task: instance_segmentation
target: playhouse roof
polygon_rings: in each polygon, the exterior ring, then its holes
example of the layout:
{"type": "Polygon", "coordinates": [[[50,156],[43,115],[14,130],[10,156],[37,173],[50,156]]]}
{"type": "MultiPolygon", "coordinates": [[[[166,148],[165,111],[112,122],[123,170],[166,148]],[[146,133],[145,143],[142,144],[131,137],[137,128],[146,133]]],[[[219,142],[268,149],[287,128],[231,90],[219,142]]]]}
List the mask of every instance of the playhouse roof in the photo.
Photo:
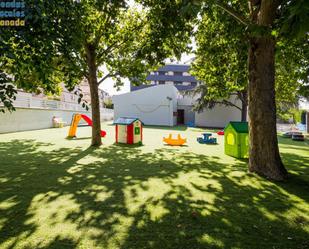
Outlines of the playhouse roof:
{"type": "Polygon", "coordinates": [[[115,124],[125,125],[129,125],[133,123],[137,120],[141,121],[137,118],[133,118],[121,117],[122,118],[118,118],[114,123],[115,124]]]}
{"type": "Polygon", "coordinates": [[[248,122],[230,122],[229,124],[234,128],[236,132],[241,133],[248,133],[248,122]]]}

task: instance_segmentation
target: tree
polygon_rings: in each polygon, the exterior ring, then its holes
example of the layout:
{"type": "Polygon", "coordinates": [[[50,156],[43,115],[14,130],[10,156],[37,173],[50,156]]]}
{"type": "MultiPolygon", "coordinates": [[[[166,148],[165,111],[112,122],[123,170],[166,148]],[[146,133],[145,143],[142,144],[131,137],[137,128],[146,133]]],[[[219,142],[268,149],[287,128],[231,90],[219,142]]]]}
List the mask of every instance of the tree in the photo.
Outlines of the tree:
{"type": "Polygon", "coordinates": [[[307,96],[305,89],[308,84],[309,80],[309,70],[308,72],[309,64],[309,44],[305,41],[309,39],[306,36],[301,39],[291,39],[283,37],[277,37],[277,46],[275,58],[276,66],[276,83],[275,87],[276,93],[276,104],[279,117],[283,115],[291,109],[298,108],[298,103],[300,98],[307,96]]]}
{"type": "Polygon", "coordinates": [[[288,8],[290,3],[283,1],[283,5],[280,1],[257,1],[249,0],[250,12],[250,26],[252,30],[249,39],[249,90],[250,146],[249,169],[251,171],[275,180],[284,180],[287,176],[287,172],[281,160],[279,152],[276,130],[276,113],[275,90],[275,55],[276,39],[272,34],[276,22],[279,21],[278,14],[288,8]]]}
{"type": "Polygon", "coordinates": [[[53,3],[49,3],[44,6],[48,20],[51,21],[55,20],[59,23],[66,23],[67,30],[63,29],[56,35],[55,39],[63,39],[57,44],[57,48],[63,59],[62,64],[66,65],[70,64],[74,66],[75,71],[87,80],[89,85],[91,98],[91,107],[93,124],[92,131],[92,140],[91,145],[96,146],[100,146],[102,142],[100,134],[101,127],[100,120],[100,107],[98,92],[99,85],[109,77],[113,77],[117,78],[122,72],[120,67],[117,68],[118,63],[117,59],[127,62],[126,59],[134,59],[129,57],[131,50],[125,48],[130,48],[129,44],[133,45],[137,32],[142,33],[143,27],[141,22],[142,18],[135,13],[124,13],[127,8],[126,1],[101,1],[80,1],[79,3],[71,2],[71,8],[70,12],[74,20],[74,25],[69,26],[68,20],[66,16],[66,12],[59,12],[60,9],[54,6],[53,3]],[[110,73],[104,76],[99,81],[100,69],[103,65],[110,70],[110,73]]]}
{"type": "Polygon", "coordinates": [[[6,109],[10,111],[14,111],[15,109],[13,105],[13,101],[16,99],[15,94],[16,94],[16,90],[13,84],[9,83],[11,82],[11,80],[4,72],[0,71],[0,104],[1,102],[3,103],[3,107],[0,106],[0,112],[5,112],[5,108],[6,109]]]}
{"type": "MultiPolygon", "coordinates": [[[[87,79],[90,88],[91,96],[91,106],[93,123],[92,134],[92,145],[97,146],[101,145],[100,128],[100,116],[98,92],[98,87],[107,79],[111,77],[115,79],[117,84],[121,84],[121,77],[128,77],[133,83],[137,82],[146,77],[148,69],[158,64],[168,57],[179,54],[184,48],[186,44],[182,41],[188,37],[185,31],[180,32],[183,38],[181,39],[170,38],[167,33],[157,32],[156,27],[156,18],[148,18],[152,14],[146,11],[129,8],[126,0],[110,1],[96,0],[98,1],[81,1],[77,4],[73,3],[73,7],[70,11],[75,21],[75,27],[67,26],[68,32],[63,28],[59,33],[60,37],[64,42],[60,43],[57,49],[61,54],[64,60],[64,65],[73,65],[77,72],[87,79]],[[103,72],[102,68],[106,68],[108,72],[103,72]]],[[[47,19],[51,20],[55,17],[63,22],[67,21],[66,13],[63,14],[55,13],[48,8],[47,19]]]]}
{"type": "MultiPolygon", "coordinates": [[[[31,91],[41,91],[54,93],[59,91],[59,83],[64,82],[66,87],[71,91],[84,77],[88,82],[91,94],[91,106],[93,123],[91,144],[98,147],[101,143],[100,130],[100,117],[98,87],[108,78],[112,77],[116,80],[116,84],[121,84],[121,77],[127,77],[134,82],[140,82],[140,79],[145,78],[149,68],[162,62],[165,58],[180,54],[187,47],[184,41],[188,36],[188,32],[184,31],[178,32],[184,38],[176,39],[163,30],[157,30],[156,18],[149,11],[146,17],[146,11],[129,8],[126,0],[108,1],[101,0],[91,1],[68,1],[60,0],[42,1],[26,0],[27,12],[26,27],[22,30],[8,30],[0,41],[0,48],[4,50],[8,48],[7,52],[0,58],[1,68],[3,68],[6,75],[14,75],[13,80],[16,86],[31,91]],[[107,69],[106,73],[102,68],[107,69]]],[[[8,97],[11,95],[3,95],[2,97],[8,97]]]]}
{"type": "MultiPolygon", "coordinates": [[[[245,27],[238,25],[237,21],[228,16],[222,14],[222,9],[212,8],[204,12],[198,23],[198,27],[195,37],[197,48],[195,52],[195,59],[193,63],[191,73],[197,77],[202,83],[195,89],[195,95],[200,95],[194,108],[199,111],[205,108],[212,108],[217,104],[225,105],[234,107],[242,111],[242,121],[246,121],[247,113],[247,102],[248,75],[247,64],[248,36],[245,27]],[[230,101],[236,97],[242,102],[242,107],[236,106],[234,101],[230,101]]],[[[308,66],[308,45],[304,39],[298,40],[281,37],[277,37],[276,64],[276,82],[275,86],[276,94],[276,104],[278,112],[278,116],[282,116],[289,108],[294,107],[298,104],[298,100],[302,93],[302,88],[307,81],[308,74],[307,70],[308,66]]],[[[246,9],[246,4],[243,2],[239,2],[236,9],[246,9]]]]}
{"type": "MultiPolygon", "coordinates": [[[[38,93],[43,92],[47,94],[57,94],[61,91],[60,83],[64,82],[68,89],[73,90],[75,85],[78,83],[81,76],[77,74],[72,64],[66,64],[62,63],[63,59],[57,49],[57,44],[60,40],[54,40],[60,30],[67,30],[66,25],[59,25],[55,22],[51,22],[47,21],[46,16],[42,14],[43,6],[39,6],[45,3],[29,0],[25,2],[27,8],[26,27],[1,28],[0,45],[0,75],[1,97],[0,101],[4,104],[3,112],[6,108],[10,111],[14,111],[13,102],[15,98],[16,88],[21,88],[26,91],[38,93]]],[[[73,21],[70,15],[68,10],[67,18],[73,21]]],[[[69,10],[68,6],[61,6],[61,8],[69,10]]]]}
{"type": "Polygon", "coordinates": [[[191,73],[197,77],[202,83],[195,89],[194,94],[199,96],[195,108],[198,112],[205,108],[213,108],[216,104],[235,107],[241,111],[241,121],[247,121],[247,104],[248,106],[247,93],[248,78],[247,67],[247,56],[248,45],[246,41],[245,27],[239,26],[237,22],[226,15],[222,15],[221,10],[215,9],[209,9],[200,19],[198,25],[198,29],[195,35],[195,39],[197,44],[197,49],[195,52],[195,59],[193,63],[191,73]],[[242,105],[241,107],[235,104],[235,99],[241,100],[242,105]]]}
{"type": "Polygon", "coordinates": [[[101,145],[100,129],[100,117],[98,87],[108,78],[112,77],[116,80],[117,84],[121,84],[121,77],[127,77],[136,83],[141,78],[145,77],[148,70],[151,66],[159,64],[164,59],[178,53],[176,47],[186,45],[178,40],[171,39],[163,40],[164,36],[156,36],[155,24],[155,19],[147,20],[144,11],[130,8],[125,0],[109,1],[100,0],[92,1],[68,1],[60,0],[42,1],[26,0],[27,14],[26,26],[24,30],[9,32],[5,38],[3,44],[9,44],[10,50],[15,56],[1,57],[7,74],[14,75],[14,83],[22,88],[55,92],[59,85],[59,81],[63,81],[70,91],[83,78],[87,79],[91,94],[91,106],[93,123],[91,144],[95,146],[101,145]],[[17,42],[25,44],[16,47],[17,42]],[[174,46],[174,50],[168,48],[174,46]],[[107,69],[106,73],[102,68],[107,69]]]}
{"type": "MultiPolygon", "coordinates": [[[[297,39],[306,34],[308,27],[308,17],[307,13],[309,2],[304,0],[292,1],[268,0],[248,0],[245,8],[239,8],[239,1],[221,1],[211,0],[205,1],[193,0],[191,1],[181,1],[183,5],[179,6],[184,13],[183,15],[197,19],[203,13],[215,8],[223,10],[220,15],[228,15],[245,28],[247,36],[249,52],[248,53],[248,77],[249,81],[248,90],[249,122],[250,144],[249,170],[273,180],[284,180],[287,176],[287,172],[281,160],[279,152],[276,129],[276,112],[275,89],[275,52],[277,36],[278,31],[283,36],[297,39]]],[[[164,13],[169,5],[167,3],[174,3],[179,1],[156,1],[144,0],[143,2],[151,8],[158,9],[158,5],[163,6],[160,14],[156,13],[158,22],[165,19],[164,13]]],[[[228,25],[228,21],[224,23],[228,25]]]]}
{"type": "Polygon", "coordinates": [[[111,98],[109,98],[105,100],[104,103],[104,107],[110,109],[114,109],[114,105],[111,98]]]}

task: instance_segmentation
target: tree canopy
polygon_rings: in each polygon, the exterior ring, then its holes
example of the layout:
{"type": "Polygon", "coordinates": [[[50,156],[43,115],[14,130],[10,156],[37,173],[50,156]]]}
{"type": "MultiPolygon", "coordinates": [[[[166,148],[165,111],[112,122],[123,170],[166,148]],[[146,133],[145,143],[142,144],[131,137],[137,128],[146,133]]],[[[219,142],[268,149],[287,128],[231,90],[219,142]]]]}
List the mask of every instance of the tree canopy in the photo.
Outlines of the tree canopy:
{"type": "MultiPolygon", "coordinates": [[[[244,25],[239,25],[235,19],[228,15],[224,15],[224,11],[220,8],[207,8],[198,21],[198,28],[195,35],[197,46],[192,72],[202,83],[194,92],[200,96],[196,105],[196,109],[200,110],[204,108],[212,108],[217,104],[229,105],[238,108],[233,101],[230,101],[232,95],[236,95],[245,105],[247,101],[248,73],[247,67],[248,59],[247,53],[249,42],[249,35],[244,25]]],[[[308,43],[304,42],[309,38],[303,36],[294,38],[280,34],[277,41],[276,60],[276,96],[277,108],[279,113],[283,112],[288,106],[293,106],[297,103],[300,96],[304,94],[303,88],[308,83],[308,43]]],[[[247,4],[239,2],[236,8],[248,13],[247,4]]],[[[277,35],[280,32],[274,31],[277,35]]]]}
{"type": "MultiPolygon", "coordinates": [[[[208,14],[216,10],[222,21],[224,26],[229,26],[231,22],[237,21],[238,25],[230,26],[228,39],[236,37],[239,41],[245,37],[247,41],[248,51],[247,50],[248,65],[247,67],[248,83],[249,129],[250,137],[250,146],[249,169],[250,171],[275,180],[284,180],[287,176],[287,172],[281,160],[278,147],[278,143],[276,131],[276,103],[275,94],[276,90],[275,77],[275,73],[278,67],[275,63],[275,57],[280,58],[280,54],[275,52],[278,47],[277,42],[279,42],[281,37],[292,41],[296,41],[307,35],[309,19],[308,12],[309,2],[304,0],[287,1],[265,0],[231,1],[227,0],[221,1],[213,0],[201,1],[203,0],[181,1],[164,1],[165,6],[161,1],[142,0],[150,9],[161,10],[156,14],[158,22],[165,22],[167,9],[170,3],[182,11],[182,15],[187,16],[193,20],[198,20],[203,17],[204,13],[208,14]],[[237,32],[241,28],[244,32],[237,32]],[[235,36],[232,35],[235,30],[235,36]]],[[[214,67],[209,63],[206,62],[206,67],[210,70],[223,72],[223,76],[219,76],[231,83],[228,72],[229,63],[225,63],[224,53],[219,53],[219,59],[215,59],[214,67]],[[218,62],[222,59],[223,67],[218,67],[218,62]]],[[[220,93],[213,91],[213,79],[217,77],[208,77],[212,86],[206,90],[211,92],[215,92],[216,98],[220,97],[220,93]]],[[[223,40],[227,41],[227,39],[217,39],[214,43],[222,45],[224,51],[227,47],[223,40]]],[[[236,67],[234,53],[232,53],[231,67],[236,67]]],[[[222,27],[218,23],[213,29],[217,29],[220,34],[222,27]]],[[[200,74],[203,78],[206,74],[202,70],[196,74],[200,74]]],[[[216,38],[215,31],[211,35],[216,38]]],[[[285,88],[280,86],[280,92],[285,88]]],[[[206,31],[206,35],[213,30],[206,31]]],[[[232,81],[234,86],[240,87],[232,81]]],[[[215,72],[209,74],[215,76],[215,72]]],[[[209,39],[208,43],[213,43],[209,39]]],[[[222,83],[217,80],[217,84],[222,83]]],[[[203,39],[207,41],[207,38],[200,38],[203,39]]],[[[233,78],[234,81],[239,78],[233,78]]],[[[231,44],[233,45],[233,38],[231,44]]]]}
{"type": "MultiPolygon", "coordinates": [[[[178,14],[181,26],[175,25],[170,22],[173,17],[168,15],[168,23],[157,22],[155,12],[142,8],[137,9],[128,5],[129,1],[122,0],[112,1],[97,0],[93,1],[72,1],[60,0],[42,1],[26,0],[27,14],[26,25],[23,29],[13,30],[8,30],[1,41],[0,48],[8,47],[7,51],[1,58],[2,69],[5,75],[15,75],[12,79],[17,87],[30,91],[59,92],[59,83],[63,82],[68,89],[72,90],[83,78],[87,80],[90,86],[93,121],[92,145],[101,145],[100,130],[100,117],[98,93],[98,86],[108,78],[112,77],[116,80],[116,84],[121,84],[121,77],[127,77],[133,82],[139,82],[145,78],[149,69],[162,63],[165,58],[180,56],[181,52],[187,49],[187,40],[190,36],[192,30],[187,28],[183,17],[178,14]],[[176,36],[172,35],[176,29],[176,36]]],[[[12,95],[5,94],[1,98],[7,98],[12,95]]],[[[170,8],[174,5],[170,4],[170,8]]]]}
{"type": "Polygon", "coordinates": [[[233,106],[245,112],[243,116],[246,117],[248,75],[247,64],[247,57],[248,45],[244,27],[239,25],[236,20],[227,15],[223,15],[221,9],[213,8],[204,12],[198,23],[198,28],[195,37],[197,45],[197,49],[195,53],[195,59],[193,63],[191,72],[202,82],[195,91],[195,94],[200,96],[195,106],[196,110],[200,111],[205,108],[212,108],[217,104],[222,104],[228,106],[233,106]],[[239,107],[235,103],[235,97],[241,100],[244,105],[239,107]]]}

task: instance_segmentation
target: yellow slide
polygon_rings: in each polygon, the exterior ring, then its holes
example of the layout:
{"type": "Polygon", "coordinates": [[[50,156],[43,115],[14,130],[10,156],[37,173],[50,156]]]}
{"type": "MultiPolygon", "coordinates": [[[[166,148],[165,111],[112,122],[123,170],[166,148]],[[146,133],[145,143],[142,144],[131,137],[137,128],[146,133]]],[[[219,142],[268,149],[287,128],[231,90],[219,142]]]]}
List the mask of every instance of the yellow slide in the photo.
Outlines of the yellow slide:
{"type": "Polygon", "coordinates": [[[165,138],[164,136],[163,141],[166,143],[173,146],[180,146],[184,144],[185,142],[186,144],[186,140],[185,138],[181,138],[180,134],[178,134],[177,139],[173,139],[172,137],[172,133],[171,135],[170,133],[168,138],[165,138]]]}
{"type": "Polygon", "coordinates": [[[75,137],[76,137],[76,132],[78,125],[78,124],[82,117],[81,114],[75,114],[72,119],[71,125],[69,131],[68,137],[72,138],[75,137]]]}
{"type": "MultiPolygon", "coordinates": [[[[74,114],[72,119],[71,126],[70,126],[68,138],[72,138],[76,137],[76,132],[78,125],[79,121],[82,119],[90,126],[92,126],[93,123],[91,119],[86,115],[77,113],[78,114],[74,114]]],[[[101,130],[100,133],[101,137],[105,137],[106,136],[106,132],[103,130],[101,130]]]]}

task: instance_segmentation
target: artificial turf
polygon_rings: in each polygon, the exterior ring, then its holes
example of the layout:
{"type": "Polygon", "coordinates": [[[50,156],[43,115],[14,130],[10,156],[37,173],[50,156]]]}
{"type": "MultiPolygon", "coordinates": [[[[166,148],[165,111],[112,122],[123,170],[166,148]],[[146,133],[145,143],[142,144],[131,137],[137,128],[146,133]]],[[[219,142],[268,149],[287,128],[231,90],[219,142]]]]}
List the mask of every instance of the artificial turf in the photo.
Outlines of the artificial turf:
{"type": "Polygon", "coordinates": [[[284,162],[290,173],[290,179],[285,182],[272,182],[247,172],[247,162],[223,155],[223,138],[219,136],[219,145],[204,145],[196,143],[196,138],[204,130],[192,128],[179,127],[174,129],[157,127],[145,127],[143,146],[139,147],[118,146],[114,144],[114,126],[104,123],[103,127],[109,135],[103,139],[104,145],[97,149],[89,147],[91,131],[89,127],[79,128],[77,140],[65,140],[69,128],[41,130],[0,135],[0,249],[14,248],[67,249],[71,248],[134,249],[156,249],[244,248],[299,249],[309,248],[309,142],[296,142],[279,137],[280,151],[284,162]],[[189,140],[186,147],[171,147],[163,145],[162,138],[170,133],[181,134],[189,140]]]}

